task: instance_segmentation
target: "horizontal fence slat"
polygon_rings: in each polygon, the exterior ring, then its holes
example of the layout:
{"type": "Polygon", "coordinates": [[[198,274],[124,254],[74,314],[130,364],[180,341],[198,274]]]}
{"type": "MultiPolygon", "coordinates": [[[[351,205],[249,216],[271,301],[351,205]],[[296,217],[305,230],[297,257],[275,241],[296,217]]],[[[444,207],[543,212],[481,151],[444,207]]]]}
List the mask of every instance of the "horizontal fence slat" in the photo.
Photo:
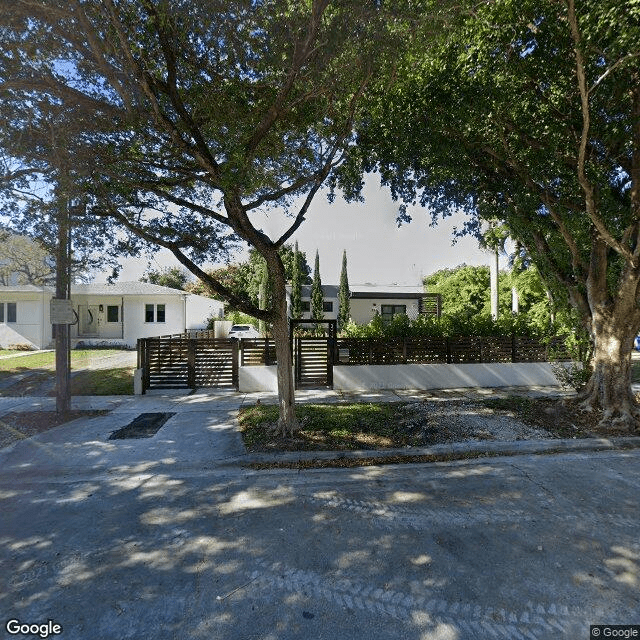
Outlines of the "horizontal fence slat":
{"type": "Polygon", "coordinates": [[[144,378],[146,382],[146,388],[156,389],[206,387],[237,387],[237,367],[234,360],[237,356],[237,342],[226,338],[215,338],[213,333],[205,330],[183,334],[150,338],[140,340],[140,356],[146,371],[144,378]]]}
{"type": "Polygon", "coordinates": [[[453,364],[503,362],[539,362],[548,361],[551,354],[555,360],[570,360],[571,357],[562,338],[552,338],[549,348],[543,341],[533,338],[514,336],[468,336],[436,337],[423,337],[391,338],[337,338],[336,343],[334,365],[414,364],[436,364],[449,363],[453,364]]]}

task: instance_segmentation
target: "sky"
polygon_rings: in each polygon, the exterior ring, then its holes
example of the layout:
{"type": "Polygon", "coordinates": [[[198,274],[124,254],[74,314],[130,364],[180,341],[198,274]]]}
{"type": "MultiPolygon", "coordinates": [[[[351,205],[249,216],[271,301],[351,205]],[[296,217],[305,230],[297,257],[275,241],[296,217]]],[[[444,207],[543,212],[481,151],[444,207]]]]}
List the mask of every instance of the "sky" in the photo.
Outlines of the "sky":
{"type": "MultiPolygon", "coordinates": [[[[425,209],[418,207],[408,209],[413,221],[398,228],[395,221],[399,205],[393,202],[388,189],[379,186],[378,178],[372,175],[367,177],[363,194],[365,201],[361,203],[347,203],[338,195],[332,204],[327,201],[326,192],[317,194],[301,226],[292,238],[291,243],[297,240],[300,249],[306,253],[308,263],[313,268],[316,249],[319,253],[322,284],[339,284],[343,249],[347,252],[349,284],[390,284],[420,286],[424,277],[444,267],[454,267],[464,263],[471,265],[489,265],[489,254],[479,249],[477,240],[466,236],[453,244],[453,228],[463,226],[464,215],[455,215],[430,228],[430,217],[425,209]]],[[[147,258],[125,260],[119,281],[139,280],[148,267],[155,270],[170,266],[180,266],[170,253],[163,251],[157,253],[149,264],[147,258]]],[[[284,228],[283,221],[291,223],[275,210],[258,223],[275,239],[284,228]]],[[[104,282],[108,274],[96,276],[96,282],[104,282]]],[[[233,261],[242,261],[247,256],[239,255],[233,261]]]]}

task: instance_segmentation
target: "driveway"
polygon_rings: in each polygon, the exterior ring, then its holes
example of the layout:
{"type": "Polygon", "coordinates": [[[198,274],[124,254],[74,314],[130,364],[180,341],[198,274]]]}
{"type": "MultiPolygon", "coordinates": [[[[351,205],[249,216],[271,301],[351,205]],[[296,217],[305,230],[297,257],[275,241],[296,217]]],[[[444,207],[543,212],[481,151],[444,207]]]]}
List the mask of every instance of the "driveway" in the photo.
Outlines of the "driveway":
{"type": "Polygon", "coordinates": [[[274,639],[312,638],[450,640],[589,638],[589,623],[640,624],[640,555],[638,499],[640,488],[640,454],[638,450],[529,455],[447,463],[304,471],[253,471],[242,466],[242,446],[233,423],[239,400],[223,393],[186,396],[146,397],[120,403],[110,415],[69,425],[0,452],[0,620],[60,624],[63,639],[274,639]],[[154,437],[141,440],[108,440],[108,435],[140,412],[166,411],[176,413],[154,437]]]}

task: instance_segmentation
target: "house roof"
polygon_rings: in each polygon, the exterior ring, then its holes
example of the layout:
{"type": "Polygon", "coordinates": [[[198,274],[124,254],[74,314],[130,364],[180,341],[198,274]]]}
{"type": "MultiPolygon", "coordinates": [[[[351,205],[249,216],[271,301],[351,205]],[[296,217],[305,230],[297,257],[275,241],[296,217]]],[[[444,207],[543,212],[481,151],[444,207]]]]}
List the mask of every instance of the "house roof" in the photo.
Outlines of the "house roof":
{"type": "Polygon", "coordinates": [[[98,295],[183,295],[187,293],[181,290],[143,282],[135,281],[124,281],[111,284],[103,283],[75,284],[71,284],[71,294],[98,295]]]}
{"type": "Polygon", "coordinates": [[[0,291],[9,293],[14,292],[51,292],[54,290],[52,288],[47,286],[27,285],[10,285],[6,286],[0,286],[0,291]]]}
{"type": "MultiPolygon", "coordinates": [[[[133,281],[124,281],[112,284],[102,283],[76,284],[71,284],[71,293],[78,295],[115,295],[119,296],[132,295],[195,295],[181,290],[143,282],[133,281]]],[[[0,287],[0,291],[5,292],[38,292],[55,293],[55,289],[47,286],[44,287],[32,285],[16,285],[14,286],[4,286],[0,287]]]]}
{"type": "Polygon", "coordinates": [[[365,284],[358,284],[350,285],[351,297],[356,298],[420,298],[426,295],[423,286],[389,285],[376,285],[367,283],[365,284]]]}
{"type": "MultiPolygon", "coordinates": [[[[393,299],[421,298],[427,295],[422,286],[388,285],[376,285],[368,283],[350,285],[350,298],[388,298],[393,299]]],[[[338,298],[339,292],[339,286],[335,285],[322,285],[323,295],[326,298],[338,298]]],[[[301,289],[303,298],[311,298],[311,285],[303,285],[301,289]]],[[[287,285],[287,291],[291,293],[291,287],[287,285]]]]}
{"type": "MultiPolygon", "coordinates": [[[[338,298],[339,287],[335,285],[322,285],[323,297],[328,298],[338,298]]],[[[312,286],[310,285],[302,285],[301,289],[303,298],[310,298],[311,294],[312,286]]]]}

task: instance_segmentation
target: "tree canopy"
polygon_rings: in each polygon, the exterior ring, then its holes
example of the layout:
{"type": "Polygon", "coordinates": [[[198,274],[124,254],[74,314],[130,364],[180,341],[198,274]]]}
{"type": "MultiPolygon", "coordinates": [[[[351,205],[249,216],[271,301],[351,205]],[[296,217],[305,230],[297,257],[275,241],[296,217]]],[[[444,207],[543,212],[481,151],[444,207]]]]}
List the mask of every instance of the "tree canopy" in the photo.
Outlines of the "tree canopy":
{"type": "Polygon", "coordinates": [[[181,290],[186,290],[191,280],[190,274],[186,271],[178,267],[168,267],[158,270],[148,270],[140,280],[144,282],[181,290]]]}
{"type": "MultiPolygon", "coordinates": [[[[274,325],[277,347],[281,426],[294,427],[293,390],[288,349],[284,267],[277,251],[303,222],[313,197],[353,144],[352,126],[367,87],[389,75],[395,51],[402,41],[398,23],[382,3],[317,0],[302,3],[280,0],[248,3],[243,0],[184,0],[176,2],[145,0],[49,0],[39,3],[17,0],[2,15],[3,48],[0,54],[0,99],[4,113],[19,113],[10,126],[15,129],[56,105],[56,124],[65,134],[65,148],[73,149],[64,196],[80,192],[91,215],[114,220],[150,245],[165,247],[183,265],[232,305],[274,325]],[[264,257],[272,284],[272,307],[263,309],[236,294],[201,268],[206,261],[224,262],[245,242],[264,257]],[[284,212],[286,225],[278,237],[271,238],[262,230],[261,215],[284,212]]],[[[11,152],[21,157],[15,144],[11,152]]]]}
{"type": "Polygon", "coordinates": [[[440,46],[424,50],[416,48],[399,64],[399,81],[374,102],[359,127],[359,155],[341,180],[347,193],[357,193],[361,171],[377,169],[402,205],[399,218],[409,220],[407,205],[418,203],[429,207],[434,219],[460,208],[470,214],[465,230],[478,233],[482,220],[500,220],[533,260],[547,285],[565,289],[594,341],[594,374],[585,392],[585,406],[605,408],[605,418],[612,416],[629,425],[639,414],[629,390],[629,355],[633,337],[640,328],[640,310],[637,303],[640,266],[640,8],[635,2],[585,0],[578,5],[572,0],[559,1],[500,0],[476,5],[461,13],[459,22],[443,34],[440,46]]]}
{"type": "Polygon", "coordinates": [[[0,284],[4,286],[12,284],[24,285],[28,284],[39,285],[51,285],[55,280],[55,271],[51,255],[34,241],[24,236],[14,234],[7,230],[0,228],[0,284]]]}

